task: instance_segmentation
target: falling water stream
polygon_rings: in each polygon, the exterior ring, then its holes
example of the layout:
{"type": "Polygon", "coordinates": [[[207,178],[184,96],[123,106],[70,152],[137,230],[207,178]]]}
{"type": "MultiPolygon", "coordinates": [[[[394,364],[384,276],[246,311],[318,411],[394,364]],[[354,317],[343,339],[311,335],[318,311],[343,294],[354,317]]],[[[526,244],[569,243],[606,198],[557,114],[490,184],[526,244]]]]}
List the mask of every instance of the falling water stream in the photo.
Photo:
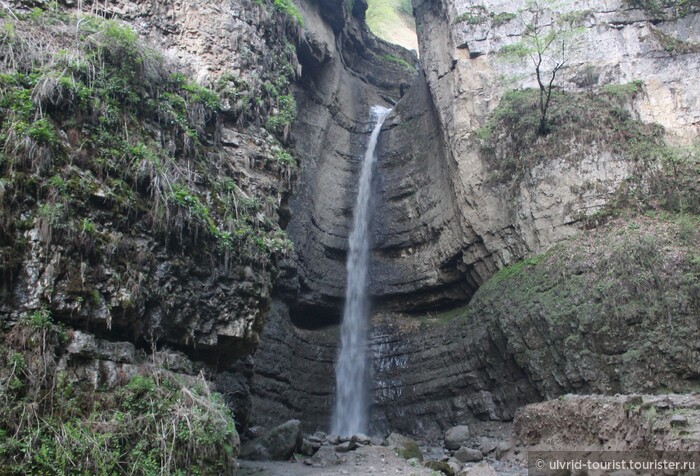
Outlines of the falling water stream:
{"type": "Polygon", "coordinates": [[[336,400],[332,424],[332,433],[340,435],[350,435],[368,432],[369,398],[366,375],[367,359],[367,325],[369,309],[367,286],[367,279],[369,260],[370,236],[369,232],[371,185],[374,166],[377,159],[376,147],[383,122],[391,110],[378,106],[373,106],[371,110],[372,119],[376,121],[367,146],[361,169],[358,191],[354,212],[353,226],[349,239],[349,250],[347,262],[347,284],[344,313],[341,329],[341,343],[336,366],[336,400]]]}

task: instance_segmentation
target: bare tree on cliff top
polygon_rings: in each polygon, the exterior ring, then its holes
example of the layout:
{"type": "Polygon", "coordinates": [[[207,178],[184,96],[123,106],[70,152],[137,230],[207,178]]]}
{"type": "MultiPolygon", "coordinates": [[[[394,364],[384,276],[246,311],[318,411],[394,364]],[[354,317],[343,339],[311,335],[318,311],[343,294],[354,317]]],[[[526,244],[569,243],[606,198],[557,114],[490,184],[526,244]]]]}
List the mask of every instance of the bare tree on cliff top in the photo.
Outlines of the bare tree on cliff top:
{"type": "Polygon", "coordinates": [[[585,18],[585,12],[576,11],[563,14],[557,13],[555,1],[528,1],[526,7],[518,12],[517,17],[524,27],[520,42],[504,46],[498,53],[508,59],[515,60],[530,59],[533,63],[540,92],[539,101],[540,119],[538,129],[539,135],[546,135],[550,129],[547,113],[549,108],[558,73],[566,66],[576,48],[575,38],[581,29],[576,26],[585,18]]]}

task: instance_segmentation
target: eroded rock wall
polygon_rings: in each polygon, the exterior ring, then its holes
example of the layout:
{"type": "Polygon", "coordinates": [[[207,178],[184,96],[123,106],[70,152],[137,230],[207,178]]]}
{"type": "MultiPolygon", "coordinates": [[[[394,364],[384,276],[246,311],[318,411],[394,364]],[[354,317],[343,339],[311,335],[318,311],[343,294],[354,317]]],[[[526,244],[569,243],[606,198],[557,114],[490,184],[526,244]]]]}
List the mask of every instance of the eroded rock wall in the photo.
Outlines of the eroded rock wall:
{"type": "MultiPolygon", "coordinates": [[[[421,47],[422,72],[386,122],[382,136],[375,208],[371,292],[379,309],[420,312],[417,321],[408,315],[374,319],[370,352],[374,358],[374,429],[379,432],[389,428],[425,435],[469,419],[511,419],[520,405],[569,392],[624,392],[690,388],[697,376],[692,343],[678,347],[663,340],[663,311],[643,313],[640,294],[626,302],[636,313],[611,340],[585,326],[604,325],[606,311],[599,309],[579,331],[563,326],[576,325],[576,306],[596,306],[582,296],[572,298],[566,279],[543,288],[525,283],[498,288],[486,301],[484,291],[471,310],[454,313],[472,318],[432,325],[434,312],[469,300],[480,286],[504,267],[581,233],[582,221],[605,208],[624,181],[638,172],[629,157],[600,143],[580,143],[566,137],[569,152],[537,162],[522,175],[500,183],[492,179],[493,170],[483,153],[477,132],[484,127],[507,90],[537,86],[529,65],[501,60],[497,54],[502,46],[519,40],[523,26],[516,20],[493,22],[496,14],[515,13],[522,7],[514,2],[472,2],[420,0],[414,2],[421,47]],[[562,295],[544,309],[541,302],[549,292],[562,295]],[[559,307],[571,305],[571,312],[557,325],[559,307]],[[472,11],[481,21],[458,21],[458,16],[472,11]],[[645,340],[652,343],[652,357],[642,359],[645,340]],[[533,292],[512,306],[522,287],[533,292]],[[576,349],[569,355],[559,349],[576,349]]],[[[556,85],[572,93],[599,90],[602,86],[642,79],[644,90],[629,107],[634,117],[663,124],[668,140],[687,144],[698,132],[698,96],[686,71],[698,69],[697,12],[675,17],[673,12],[649,14],[622,1],[577,3],[576,8],[584,11],[580,45],[556,85]],[[686,46],[670,52],[664,34],[686,46]]],[[[317,211],[298,220],[296,236],[308,241],[299,248],[301,301],[290,300],[297,323],[316,327],[337,320],[344,283],[344,253],[353,205],[351,179],[357,172],[319,149],[307,149],[314,162],[296,199],[297,210],[310,202],[317,211]],[[336,190],[349,191],[339,200],[336,190]]],[[[683,304],[676,308],[684,329],[697,336],[690,308],[683,304]]],[[[324,377],[323,392],[333,387],[332,367],[325,362],[310,369],[324,377]]],[[[663,286],[649,286],[667,306],[676,306],[663,286]]],[[[314,123],[304,118],[299,130],[322,131],[326,120],[314,123]]],[[[364,138],[358,134],[347,159],[361,155],[364,138]]],[[[591,269],[589,286],[607,281],[591,269]]],[[[289,336],[284,346],[290,353],[299,343],[289,336]]],[[[686,283],[687,299],[696,299],[692,284],[686,283]]],[[[337,135],[321,135],[318,141],[335,141],[337,135]]],[[[668,274],[678,277],[686,272],[673,268],[668,274]]],[[[660,258],[671,268],[672,254],[660,258]]],[[[269,360],[264,344],[258,355],[269,360]]],[[[318,114],[327,114],[317,101],[318,114]]]]}
{"type": "MultiPolygon", "coordinates": [[[[601,210],[612,197],[620,184],[634,173],[632,161],[598,144],[587,151],[580,160],[572,161],[564,156],[552,157],[525,172],[524,176],[506,185],[494,183],[490,178],[492,170],[480,150],[478,135],[505,92],[512,89],[537,87],[533,68],[528,61],[508,61],[499,56],[501,47],[520,41],[524,25],[519,19],[521,3],[500,1],[484,2],[419,0],[414,3],[423,66],[445,143],[444,162],[448,164],[454,189],[455,203],[463,229],[473,230],[466,244],[452,243],[453,250],[461,246],[464,251],[458,266],[470,268],[473,282],[481,283],[501,267],[577,233],[582,219],[601,210]],[[499,16],[510,20],[494,20],[499,16]]],[[[686,72],[698,68],[697,13],[689,12],[677,17],[672,11],[654,14],[630,7],[626,1],[578,2],[561,7],[566,11],[578,10],[582,15],[581,32],[576,38],[576,46],[555,84],[568,91],[583,91],[634,80],[643,80],[645,93],[636,98],[632,108],[641,120],[663,124],[669,138],[681,143],[691,141],[698,133],[698,94],[686,72]],[[669,51],[669,42],[679,45],[675,51],[669,51]]],[[[572,144],[572,151],[587,144],[572,144]]]]}
{"type": "Polygon", "coordinates": [[[254,411],[254,423],[270,428],[292,418],[300,419],[306,431],[312,432],[320,430],[327,431],[335,397],[335,383],[334,364],[336,359],[338,334],[337,328],[328,328],[324,330],[306,330],[295,327],[291,322],[288,306],[284,303],[276,300],[273,304],[262,337],[262,344],[254,357],[255,371],[252,388],[252,403],[254,411]]]}
{"type": "MultiPolygon", "coordinates": [[[[249,381],[253,371],[245,358],[256,348],[271,301],[270,294],[278,269],[275,256],[237,240],[219,240],[233,217],[246,235],[242,207],[224,205],[216,187],[226,182],[228,197],[255,209],[256,230],[271,229],[284,222],[284,201],[293,180],[294,166],[283,166],[274,158],[282,149],[281,142],[259,126],[278,111],[271,98],[262,96],[262,82],[274,77],[277,85],[300,74],[295,49],[287,46],[297,33],[295,23],[271,6],[245,0],[208,2],[64,2],[33,21],[26,16],[27,9],[46,2],[12,2],[18,17],[14,41],[23,46],[22,34],[31,36],[45,46],[28,52],[55,67],[61,45],[90,61],[95,51],[73,51],[91,44],[86,31],[103,40],[102,17],[114,19],[110,49],[129,47],[147,67],[134,66],[133,75],[162,75],[160,81],[167,85],[176,77],[191,90],[199,90],[193,78],[210,87],[235,85],[237,91],[217,91],[214,110],[188,111],[178,120],[190,128],[190,118],[199,114],[205,124],[180,137],[175,121],[158,121],[148,108],[168,94],[157,95],[159,84],[121,85],[111,103],[92,111],[93,121],[80,129],[86,115],[67,94],[50,99],[31,99],[42,108],[51,130],[60,137],[43,169],[12,156],[0,166],[2,174],[0,253],[0,325],[5,332],[21,319],[44,312],[56,322],[81,332],[65,357],[82,369],[76,378],[90,381],[95,388],[124,383],[145,360],[144,354],[161,347],[178,349],[181,373],[205,372],[236,410],[238,423],[245,429],[250,409],[249,381]],[[91,131],[105,120],[107,108],[111,114],[122,114],[126,136],[115,151],[106,154],[91,131]],[[261,96],[257,110],[249,110],[246,101],[256,93],[261,96]],[[136,106],[123,99],[122,93],[139,98],[136,106]],[[99,342],[100,353],[83,342],[99,342]],[[61,113],[61,107],[74,114],[68,121],[61,113]],[[140,87],[151,88],[147,102],[140,87]],[[148,157],[139,170],[140,151],[148,157]],[[138,357],[124,356],[123,347],[138,357]],[[200,227],[203,216],[210,226],[200,227]],[[132,38],[131,27],[140,35],[132,38]]],[[[99,94],[97,79],[83,87],[84,94],[99,94]]],[[[123,133],[119,124],[106,133],[109,141],[123,133]]],[[[73,72],[72,84],[77,84],[80,72],[73,72]]],[[[190,97],[190,108],[199,105],[190,97]]]]}
{"type": "Polygon", "coordinates": [[[414,68],[415,56],[406,51],[375,39],[364,26],[362,2],[355,2],[355,10],[349,12],[343,2],[324,3],[310,1],[301,3],[305,28],[299,49],[303,75],[297,94],[299,113],[292,132],[301,161],[300,179],[290,203],[292,214],[288,232],[295,243],[297,260],[293,265],[293,280],[288,284],[292,289],[293,313],[308,324],[321,325],[337,322],[345,287],[345,260],[361,160],[371,126],[370,109],[373,104],[390,105],[398,100],[416,73],[414,68]]]}

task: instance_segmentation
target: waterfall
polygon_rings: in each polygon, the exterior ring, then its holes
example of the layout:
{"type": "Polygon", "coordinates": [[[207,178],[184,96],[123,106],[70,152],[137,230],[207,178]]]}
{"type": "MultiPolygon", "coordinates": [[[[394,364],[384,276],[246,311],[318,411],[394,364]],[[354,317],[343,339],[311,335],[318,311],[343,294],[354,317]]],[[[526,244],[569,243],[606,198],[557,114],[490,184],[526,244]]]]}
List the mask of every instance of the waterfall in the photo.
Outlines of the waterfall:
{"type": "Polygon", "coordinates": [[[340,435],[350,435],[368,432],[369,396],[366,374],[367,360],[367,325],[369,310],[367,286],[367,279],[369,260],[370,236],[369,230],[371,185],[374,165],[377,158],[375,149],[384,120],[392,110],[374,105],[371,110],[372,119],[376,121],[367,146],[361,169],[358,191],[354,212],[353,226],[349,239],[349,251],[347,261],[347,284],[344,313],[341,329],[341,343],[336,366],[336,400],[332,424],[332,433],[340,435]]]}

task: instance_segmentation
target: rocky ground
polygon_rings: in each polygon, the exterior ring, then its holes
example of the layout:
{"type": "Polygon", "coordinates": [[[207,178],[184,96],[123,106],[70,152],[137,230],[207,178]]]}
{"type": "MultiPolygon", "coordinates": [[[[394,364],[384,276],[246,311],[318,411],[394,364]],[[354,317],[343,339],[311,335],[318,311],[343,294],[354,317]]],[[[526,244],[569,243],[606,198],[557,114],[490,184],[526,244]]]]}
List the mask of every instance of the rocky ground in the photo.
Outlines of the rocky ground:
{"type": "Polygon", "coordinates": [[[389,475],[399,474],[408,475],[432,475],[433,471],[415,462],[410,462],[401,458],[390,448],[381,446],[366,446],[349,453],[336,453],[334,449],[330,447],[318,452],[311,458],[300,461],[286,462],[266,461],[262,462],[254,461],[241,461],[239,475],[243,476],[262,475],[284,475],[295,476],[318,475],[347,475],[366,474],[389,475]]]}
{"type": "Polygon", "coordinates": [[[626,395],[622,396],[582,395],[568,395],[558,399],[525,406],[518,411],[513,423],[483,422],[455,426],[445,431],[441,441],[422,446],[412,439],[393,432],[384,440],[359,434],[347,439],[317,431],[312,435],[302,435],[300,421],[293,420],[267,431],[257,428],[251,429],[252,434],[258,434],[242,446],[239,475],[376,475],[486,476],[527,474],[528,451],[624,451],[631,456],[637,452],[687,452],[696,455],[700,447],[700,394],[680,395],[626,395]]]}
{"type": "MultiPolygon", "coordinates": [[[[353,452],[342,454],[335,453],[332,449],[320,451],[309,460],[277,461],[240,461],[238,476],[266,475],[303,476],[309,475],[318,476],[355,475],[405,475],[416,476],[425,475],[436,476],[450,473],[428,468],[416,460],[405,460],[398,456],[393,449],[383,446],[365,446],[353,452]]],[[[461,470],[450,474],[476,476],[519,475],[527,474],[526,468],[520,465],[493,460],[488,460],[481,462],[465,464],[461,470]]]]}

